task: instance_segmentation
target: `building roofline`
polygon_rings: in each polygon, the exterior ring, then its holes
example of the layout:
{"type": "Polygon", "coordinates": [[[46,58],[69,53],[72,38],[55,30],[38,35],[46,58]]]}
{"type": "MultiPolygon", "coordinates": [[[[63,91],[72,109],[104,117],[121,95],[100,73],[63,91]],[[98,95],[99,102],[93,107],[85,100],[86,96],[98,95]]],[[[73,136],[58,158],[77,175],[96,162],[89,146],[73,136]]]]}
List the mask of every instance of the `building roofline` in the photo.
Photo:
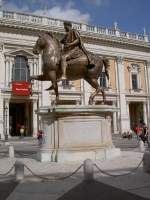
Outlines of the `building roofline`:
{"type": "MultiPolygon", "coordinates": [[[[39,16],[27,13],[8,11],[1,10],[0,13],[0,21],[1,25],[5,26],[21,28],[28,29],[43,31],[49,31],[61,33],[64,33],[63,20],[62,20],[51,18],[44,16],[39,16]]],[[[100,27],[101,26],[95,26],[82,23],[72,22],[74,28],[78,30],[81,34],[81,36],[86,37],[87,37],[99,40],[111,41],[124,44],[129,44],[135,46],[140,46],[150,48],[150,44],[148,40],[148,36],[145,34],[142,35],[140,34],[126,32],[122,32],[120,29],[100,27]]]]}

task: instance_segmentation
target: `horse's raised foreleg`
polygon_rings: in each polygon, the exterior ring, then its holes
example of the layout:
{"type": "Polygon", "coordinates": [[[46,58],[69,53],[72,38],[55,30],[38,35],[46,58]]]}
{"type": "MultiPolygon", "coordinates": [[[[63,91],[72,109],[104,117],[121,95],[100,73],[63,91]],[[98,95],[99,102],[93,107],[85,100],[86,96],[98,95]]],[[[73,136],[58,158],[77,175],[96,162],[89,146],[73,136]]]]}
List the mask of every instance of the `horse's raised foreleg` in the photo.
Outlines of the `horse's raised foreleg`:
{"type": "Polygon", "coordinates": [[[49,89],[48,87],[48,91],[50,89],[54,89],[55,95],[56,95],[55,104],[57,104],[59,100],[58,86],[57,82],[56,71],[50,71],[48,74],[49,80],[51,80],[52,85],[49,89]]]}
{"type": "Polygon", "coordinates": [[[54,90],[56,98],[55,100],[55,104],[57,104],[59,101],[59,97],[58,88],[57,81],[52,81],[52,86],[51,86],[54,90]]]}
{"type": "Polygon", "coordinates": [[[103,97],[103,104],[105,101],[105,95],[104,91],[100,86],[98,83],[98,80],[96,79],[92,79],[89,78],[85,79],[92,87],[96,89],[95,92],[92,93],[89,98],[89,104],[92,105],[95,97],[99,92],[101,92],[103,97]]]}

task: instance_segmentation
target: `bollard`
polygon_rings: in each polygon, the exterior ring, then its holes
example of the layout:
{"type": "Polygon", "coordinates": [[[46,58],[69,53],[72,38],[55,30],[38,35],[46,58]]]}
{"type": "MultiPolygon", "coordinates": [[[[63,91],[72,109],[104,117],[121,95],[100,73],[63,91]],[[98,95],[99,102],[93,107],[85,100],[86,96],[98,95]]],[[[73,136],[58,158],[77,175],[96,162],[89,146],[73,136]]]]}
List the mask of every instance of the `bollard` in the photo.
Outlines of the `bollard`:
{"type": "Polygon", "coordinates": [[[11,144],[9,147],[9,156],[10,158],[14,158],[15,156],[14,152],[14,148],[11,144]]]}
{"type": "Polygon", "coordinates": [[[150,173],[150,152],[148,151],[146,151],[143,156],[143,171],[149,173],[150,173]]]}
{"type": "Polygon", "coordinates": [[[15,173],[16,181],[20,181],[24,179],[24,163],[23,163],[20,161],[16,161],[15,164],[15,173]]]}
{"type": "Polygon", "coordinates": [[[139,142],[139,146],[140,152],[143,152],[144,154],[145,150],[145,146],[143,141],[141,139],[139,142]]]}
{"type": "Polygon", "coordinates": [[[93,181],[94,179],[94,172],[93,163],[91,159],[86,159],[84,162],[84,180],[87,181],[93,181]]]}

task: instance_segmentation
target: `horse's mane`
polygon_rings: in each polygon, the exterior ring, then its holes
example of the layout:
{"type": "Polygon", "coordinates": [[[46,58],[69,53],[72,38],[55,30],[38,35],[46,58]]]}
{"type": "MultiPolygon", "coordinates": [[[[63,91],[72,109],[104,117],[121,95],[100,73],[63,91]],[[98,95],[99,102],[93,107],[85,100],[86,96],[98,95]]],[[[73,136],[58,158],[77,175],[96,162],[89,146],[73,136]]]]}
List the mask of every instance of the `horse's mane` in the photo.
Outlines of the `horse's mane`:
{"type": "Polygon", "coordinates": [[[48,32],[44,34],[48,37],[51,37],[57,44],[60,49],[61,49],[61,44],[59,40],[55,37],[55,35],[49,32],[48,32]]]}
{"type": "MultiPolygon", "coordinates": [[[[58,62],[57,64],[59,64],[60,60],[61,52],[61,47],[62,49],[61,44],[57,38],[51,33],[47,32],[48,33],[42,33],[41,35],[48,40],[51,40],[49,41],[53,40],[54,41],[56,45],[54,46],[58,46],[55,48],[59,48],[55,51],[57,52],[58,62]]],[[[51,66],[51,62],[50,59],[49,54],[45,53],[45,60],[48,65],[48,62],[51,66]]]]}

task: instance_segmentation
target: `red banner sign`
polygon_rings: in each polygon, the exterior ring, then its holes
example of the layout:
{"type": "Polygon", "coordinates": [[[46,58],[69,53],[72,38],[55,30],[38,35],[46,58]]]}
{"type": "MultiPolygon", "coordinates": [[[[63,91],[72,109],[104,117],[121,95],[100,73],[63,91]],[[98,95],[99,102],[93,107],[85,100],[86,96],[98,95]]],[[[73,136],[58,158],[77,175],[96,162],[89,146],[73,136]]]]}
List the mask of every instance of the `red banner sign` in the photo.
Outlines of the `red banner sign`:
{"type": "Polygon", "coordinates": [[[23,81],[24,82],[20,81],[20,82],[15,81],[13,82],[12,83],[12,91],[13,95],[22,96],[29,96],[31,93],[31,83],[23,81]]]}

